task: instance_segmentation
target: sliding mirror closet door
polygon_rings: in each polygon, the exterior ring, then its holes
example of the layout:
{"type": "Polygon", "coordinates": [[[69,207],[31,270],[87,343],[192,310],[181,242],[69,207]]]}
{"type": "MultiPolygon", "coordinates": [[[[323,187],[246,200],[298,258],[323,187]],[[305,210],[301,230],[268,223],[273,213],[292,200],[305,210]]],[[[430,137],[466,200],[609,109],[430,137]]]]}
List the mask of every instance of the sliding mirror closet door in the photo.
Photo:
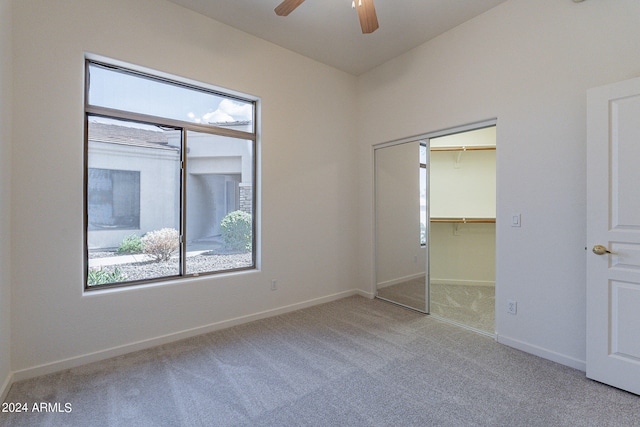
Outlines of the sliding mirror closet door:
{"type": "MultiPolygon", "coordinates": [[[[422,164],[420,155],[421,149],[420,140],[379,147],[375,149],[375,197],[376,279],[377,297],[392,302],[423,312],[428,312],[427,258],[426,249],[428,231],[426,203],[427,199],[426,170],[422,164]]],[[[422,151],[426,156],[426,150],[423,146],[422,151]]]]}
{"type": "Polygon", "coordinates": [[[429,187],[430,228],[429,251],[430,291],[430,314],[478,331],[493,334],[495,330],[495,283],[496,247],[495,230],[496,202],[496,150],[495,125],[485,128],[429,139],[430,154],[429,187]]]}

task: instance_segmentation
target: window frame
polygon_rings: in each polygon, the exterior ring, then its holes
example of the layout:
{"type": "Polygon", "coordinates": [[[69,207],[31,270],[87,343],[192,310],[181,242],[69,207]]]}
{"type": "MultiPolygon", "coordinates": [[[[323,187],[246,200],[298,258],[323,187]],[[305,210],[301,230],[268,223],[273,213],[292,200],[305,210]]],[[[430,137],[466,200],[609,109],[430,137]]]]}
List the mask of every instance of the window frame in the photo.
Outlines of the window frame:
{"type": "Polygon", "coordinates": [[[196,82],[186,82],[149,72],[137,70],[128,64],[112,63],[86,57],[84,71],[84,112],[83,217],[84,260],[83,284],[85,291],[94,291],[107,288],[134,287],[147,284],[246,271],[256,270],[258,261],[257,235],[258,231],[257,211],[259,190],[258,185],[258,121],[259,99],[248,96],[244,97],[218,89],[213,89],[208,85],[196,82]],[[88,281],[89,264],[88,231],[88,187],[89,163],[89,118],[93,116],[147,124],[179,130],[181,135],[180,160],[180,184],[179,193],[180,205],[179,210],[180,238],[179,255],[180,259],[178,275],[89,286],[88,281]],[[187,220],[186,212],[187,206],[187,152],[188,142],[187,135],[191,131],[242,140],[250,141],[252,149],[252,169],[251,173],[252,197],[251,211],[252,223],[252,262],[250,266],[246,266],[208,272],[186,273],[186,258],[187,242],[186,238],[187,220]],[[253,112],[252,121],[252,132],[232,129],[214,125],[191,122],[94,105],[89,103],[90,77],[89,68],[92,64],[164,83],[205,92],[228,99],[251,104],[253,112]]]}

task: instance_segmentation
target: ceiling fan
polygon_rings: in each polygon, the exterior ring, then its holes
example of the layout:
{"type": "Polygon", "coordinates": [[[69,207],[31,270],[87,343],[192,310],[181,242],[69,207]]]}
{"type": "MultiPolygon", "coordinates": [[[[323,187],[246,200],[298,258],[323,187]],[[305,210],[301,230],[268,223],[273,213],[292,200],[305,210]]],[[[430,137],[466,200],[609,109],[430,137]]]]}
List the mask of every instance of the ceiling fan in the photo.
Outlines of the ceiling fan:
{"type": "MultiPolygon", "coordinates": [[[[352,5],[357,11],[363,35],[374,32],[378,27],[378,22],[373,0],[354,0],[352,5]]],[[[276,14],[279,16],[286,16],[298,7],[305,0],[285,0],[274,9],[276,14]]]]}

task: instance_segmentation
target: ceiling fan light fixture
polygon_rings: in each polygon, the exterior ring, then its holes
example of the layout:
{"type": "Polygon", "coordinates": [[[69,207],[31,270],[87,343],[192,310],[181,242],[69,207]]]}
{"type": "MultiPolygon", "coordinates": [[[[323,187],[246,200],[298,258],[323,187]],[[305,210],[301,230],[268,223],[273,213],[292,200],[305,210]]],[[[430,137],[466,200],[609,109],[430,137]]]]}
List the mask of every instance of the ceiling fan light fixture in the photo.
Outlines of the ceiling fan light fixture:
{"type": "MultiPolygon", "coordinates": [[[[357,7],[358,16],[363,34],[370,34],[378,28],[378,23],[375,8],[372,0],[358,0],[358,9],[357,7]]],[[[274,10],[278,16],[286,16],[306,0],[283,0],[274,10]]],[[[356,8],[355,0],[352,0],[352,8],[356,8]]]]}

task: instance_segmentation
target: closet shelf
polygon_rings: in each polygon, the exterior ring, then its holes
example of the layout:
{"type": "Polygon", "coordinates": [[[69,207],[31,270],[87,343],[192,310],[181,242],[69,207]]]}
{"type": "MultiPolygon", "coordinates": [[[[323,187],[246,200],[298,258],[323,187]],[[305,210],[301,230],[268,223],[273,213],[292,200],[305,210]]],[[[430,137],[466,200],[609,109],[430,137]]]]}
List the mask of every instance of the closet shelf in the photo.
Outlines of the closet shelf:
{"type": "Polygon", "coordinates": [[[429,222],[436,223],[465,223],[463,224],[470,223],[494,223],[496,222],[495,218],[431,218],[429,222]]]}
{"type": "Polygon", "coordinates": [[[467,151],[496,150],[496,146],[456,146],[454,147],[432,147],[431,146],[430,151],[467,151]]]}

